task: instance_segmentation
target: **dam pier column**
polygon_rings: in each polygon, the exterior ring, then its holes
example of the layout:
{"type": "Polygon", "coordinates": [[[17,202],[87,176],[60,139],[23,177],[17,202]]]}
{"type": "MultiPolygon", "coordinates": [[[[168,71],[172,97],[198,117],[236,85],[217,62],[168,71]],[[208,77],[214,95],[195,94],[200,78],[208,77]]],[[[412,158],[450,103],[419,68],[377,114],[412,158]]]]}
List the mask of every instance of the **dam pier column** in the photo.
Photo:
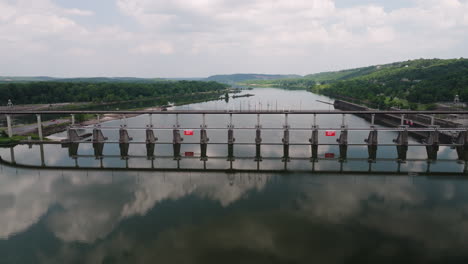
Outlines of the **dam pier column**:
{"type": "MultiPolygon", "coordinates": [[[[425,143],[427,144],[426,147],[427,154],[428,158],[428,162],[429,162],[437,160],[437,156],[439,149],[439,126],[432,125],[428,127],[435,129],[432,131],[430,131],[425,143]]],[[[430,122],[433,123],[433,121],[430,122]]]]}
{"type": "Polygon", "coordinates": [[[318,161],[318,149],[319,139],[318,141],[319,130],[318,132],[319,127],[316,122],[316,114],[314,114],[314,118],[312,128],[312,134],[310,139],[309,140],[310,144],[311,142],[311,155],[312,153],[311,161],[314,163],[318,161]]]}
{"type": "Polygon", "coordinates": [[[255,139],[256,149],[255,161],[259,162],[262,161],[261,150],[261,141],[262,143],[261,130],[262,126],[260,124],[260,114],[257,114],[257,124],[255,128],[256,128],[256,135],[255,139]]]}
{"type": "Polygon", "coordinates": [[[369,162],[370,163],[375,163],[376,161],[377,156],[378,136],[378,132],[375,128],[375,126],[371,126],[371,130],[367,139],[365,139],[365,143],[366,142],[368,146],[369,162]]]}
{"type": "Polygon", "coordinates": [[[283,127],[284,128],[284,132],[282,141],[283,145],[283,156],[282,161],[285,162],[285,163],[290,161],[289,150],[289,144],[290,140],[289,129],[290,127],[288,123],[288,115],[286,112],[285,117],[285,123],[283,127]]]}
{"type": "Polygon", "coordinates": [[[200,141],[201,155],[201,159],[202,161],[206,161],[208,160],[207,153],[207,145],[209,141],[209,137],[208,139],[206,128],[207,128],[206,123],[205,114],[202,114],[202,122],[200,134],[200,141]]]}
{"type": "Polygon", "coordinates": [[[234,135],[234,126],[232,120],[232,113],[230,113],[228,126],[228,141],[227,139],[228,145],[228,158],[227,160],[228,162],[229,160],[231,169],[232,169],[232,163],[235,159],[234,154],[234,144],[235,140],[234,135]]]}
{"type": "Polygon", "coordinates": [[[458,145],[456,148],[458,156],[458,159],[461,161],[465,161],[463,162],[468,163],[468,131],[460,131],[456,140],[456,144],[458,145]]]}
{"type": "Polygon", "coordinates": [[[180,152],[181,148],[181,144],[183,140],[182,136],[181,138],[179,127],[180,129],[179,120],[179,116],[180,115],[176,114],[176,124],[174,125],[173,134],[173,149],[174,159],[176,160],[180,160],[181,156],[180,152]]]}
{"type": "MultiPolygon", "coordinates": [[[[398,160],[398,162],[403,163],[405,163],[407,158],[408,144],[408,126],[402,125],[401,124],[400,129],[398,132],[398,137],[392,141],[395,142],[397,146],[398,160]]],[[[404,115],[402,115],[402,123],[404,122],[403,117],[404,119],[404,115]]]]}
{"type": "Polygon", "coordinates": [[[342,119],[341,131],[340,136],[337,140],[338,144],[339,142],[340,156],[340,162],[342,162],[346,160],[347,159],[348,139],[348,127],[349,126],[345,125],[345,114],[343,114],[342,119]]]}
{"type": "Polygon", "coordinates": [[[155,158],[155,154],[154,156],[155,150],[155,144],[158,139],[159,138],[155,137],[153,129],[153,122],[152,115],[150,112],[149,117],[149,121],[150,119],[149,125],[147,125],[145,133],[146,135],[146,142],[147,158],[148,160],[152,160],[152,162],[155,158]]]}

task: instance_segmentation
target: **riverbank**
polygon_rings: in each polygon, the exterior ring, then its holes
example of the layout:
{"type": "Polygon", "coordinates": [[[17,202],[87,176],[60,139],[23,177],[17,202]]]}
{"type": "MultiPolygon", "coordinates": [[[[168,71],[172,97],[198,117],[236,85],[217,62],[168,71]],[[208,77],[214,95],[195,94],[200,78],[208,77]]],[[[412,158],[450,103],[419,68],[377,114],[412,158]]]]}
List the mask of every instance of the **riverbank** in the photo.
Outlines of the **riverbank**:
{"type": "MultiPolygon", "coordinates": [[[[175,98],[168,97],[154,98],[146,98],[142,100],[133,100],[129,101],[100,104],[92,103],[68,103],[60,104],[62,108],[54,107],[54,110],[77,110],[86,106],[86,110],[132,110],[155,111],[159,111],[163,110],[161,106],[166,105],[169,100],[173,99],[174,105],[176,106],[196,103],[210,101],[221,100],[219,96],[232,91],[228,89],[220,92],[205,92],[193,94],[189,94],[175,98]]],[[[29,136],[38,134],[37,125],[32,118],[27,124],[13,127],[13,134],[19,138],[10,139],[7,137],[3,139],[1,144],[15,144],[19,141],[26,140],[29,136]]],[[[48,120],[43,120],[43,133],[44,137],[54,134],[66,131],[67,127],[71,126],[71,117],[61,117],[57,116],[56,119],[48,120]]],[[[112,114],[106,114],[101,116],[99,122],[95,115],[84,115],[75,115],[75,124],[79,126],[91,126],[101,122],[105,122],[122,119],[123,116],[112,114]]],[[[15,110],[18,107],[22,110],[49,110],[49,105],[24,105],[24,106],[15,106],[15,110]]],[[[130,118],[137,116],[137,114],[130,114],[125,117],[130,118]]]]}

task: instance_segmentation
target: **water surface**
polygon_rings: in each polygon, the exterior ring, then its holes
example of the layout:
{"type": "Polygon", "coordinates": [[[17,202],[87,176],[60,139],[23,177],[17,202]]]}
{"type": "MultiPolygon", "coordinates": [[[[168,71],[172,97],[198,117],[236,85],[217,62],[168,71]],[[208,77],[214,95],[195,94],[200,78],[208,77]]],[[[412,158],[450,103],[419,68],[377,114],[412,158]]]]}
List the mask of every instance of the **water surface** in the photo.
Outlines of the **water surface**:
{"type": "MultiPolygon", "coordinates": [[[[144,157],[126,160],[119,158],[119,144],[107,144],[103,154],[117,156],[104,158],[102,166],[122,169],[100,170],[101,161],[94,158],[91,144],[80,144],[79,153],[78,165],[89,169],[30,169],[0,164],[0,243],[1,263],[383,263],[466,263],[468,259],[468,183],[462,173],[465,164],[456,162],[456,152],[449,148],[441,148],[438,162],[427,163],[424,147],[410,147],[407,158],[415,160],[400,164],[395,161],[396,151],[393,147],[379,148],[378,159],[388,159],[369,165],[366,147],[349,147],[347,162],[324,158],[326,153],[340,154],[336,146],[319,146],[319,156],[323,159],[316,163],[306,159],[287,162],[287,166],[303,172],[285,172],[281,146],[263,146],[260,172],[160,171],[141,171],[136,168],[151,168],[151,161],[146,160],[144,145],[130,144],[130,154],[144,157]],[[339,174],[340,164],[347,171],[354,174],[339,174]],[[432,174],[423,176],[429,166],[432,174]],[[334,169],[338,173],[321,173],[334,169]],[[374,172],[362,173],[370,167],[374,172]],[[280,160],[267,160],[275,156],[280,160]],[[452,175],[442,174],[451,170],[452,175]]],[[[333,107],[314,101],[330,99],[303,91],[286,91],[278,89],[254,89],[254,97],[225,101],[208,102],[178,107],[182,109],[245,109],[257,107],[276,109],[276,100],[280,109],[328,109],[333,107]]],[[[225,158],[228,152],[225,145],[208,145],[208,162],[182,157],[179,165],[185,168],[229,168],[230,164],[225,158]]],[[[58,145],[46,145],[42,147],[45,166],[75,167],[75,160],[68,156],[68,150],[58,145]]],[[[257,170],[254,146],[235,146],[234,168],[257,170]]],[[[13,149],[17,164],[41,165],[41,146],[18,146],[13,149]]],[[[157,145],[157,155],[170,157],[155,160],[155,168],[176,167],[178,162],[171,158],[172,146],[157,145]]],[[[154,119],[155,123],[169,128],[157,135],[161,141],[171,141],[171,128],[175,121],[173,116],[165,115],[154,119]]],[[[263,127],[282,127],[285,116],[273,115],[260,119],[263,127]]],[[[320,116],[317,123],[322,127],[340,127],[341,117],[320,116]]],[[[313,120],[311,116],[289,118],[290,127],[311,127],[313,120]]],[[[254,127],[256,116],[234,116],[235,127],[254,127]]],[[[180,116],[180,126],[199,128],[202,117],[180,116]]],[[[207,127],[227,127],[228,116],[207,117],[207,127]]],[[[291,148],[291,157],[310,158],[310,146],[295,146],[291,148]]],[[[272,130],[263,132],[264,142],[281,142],[282,130],[272,130]]],[[[144,115],[126,120],[129,128],[144,127],[150,118],[144,115]]],[[[248,130],[236,133],[236,142],[253,142],[254,134],[248,130]]],[[[226,142],[226,131],[210,131],[210,142],[226,142]]],[[[307,142],[311,131],[296,131],[292,136],[295,142],[307,142]]],[[[369,123],[359,117],[349,116],[346,121],[355,126],[369,127],[369,123]]],[[[367,134],[363,132],[350,132],[350,143],[362,143],[367,134]]],[[[393,131],[379,134],[381,142],[390,142],[397,136],[393,131]]],[[[144,139],[144,130],[130,130],[135,142],[144,139]]],[[[182,152],[200,153],[199,145],[184,145],[182,152]]],[[[0,156],[8,163],[12,158],[10,149],[0,149],[0,156]]],[[[117,127],[124,123],[122,119],[103,124],[104,127],[117,127]]],[[[198,142],[199,136],[197,129],[193,138],[185,136],[185,142],[198,142]]],[[[110,140],[118,138],[117,132],[104,130],[110,140]]],[[[335,139],[320,135],[320,141],[332,143],[335,139]]]]}

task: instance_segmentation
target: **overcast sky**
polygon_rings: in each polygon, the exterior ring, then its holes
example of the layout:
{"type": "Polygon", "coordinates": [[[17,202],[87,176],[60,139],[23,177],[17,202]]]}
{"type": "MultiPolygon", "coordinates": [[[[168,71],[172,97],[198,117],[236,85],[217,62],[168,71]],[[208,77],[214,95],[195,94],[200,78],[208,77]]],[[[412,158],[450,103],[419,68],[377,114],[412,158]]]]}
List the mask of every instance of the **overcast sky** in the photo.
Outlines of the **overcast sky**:
{"type": "Polygon", "coordinates": [[[247,0],[0,0],[0,76],[19,76],[44,75],[62,77],[93,76],[182,77],[201,77],[217,74],[242,73],[260,73],[305,74],[419,58],[451,58],[468,57],[468,0],[247,0]]]}

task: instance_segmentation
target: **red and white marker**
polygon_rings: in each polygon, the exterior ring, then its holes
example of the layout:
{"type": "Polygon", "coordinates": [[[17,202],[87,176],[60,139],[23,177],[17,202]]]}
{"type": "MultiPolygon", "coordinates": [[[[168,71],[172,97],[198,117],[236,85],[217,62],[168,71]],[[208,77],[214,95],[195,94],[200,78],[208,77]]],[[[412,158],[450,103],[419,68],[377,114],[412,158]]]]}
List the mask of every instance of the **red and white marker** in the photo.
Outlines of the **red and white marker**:
{"type": "Polygon", "coordinates": [[[336,136],[336,131],[328,130],[325,132],[325,136],[329,137],[333,137],[336,136]]]}
{"type": "Polygon", "coordinates": [[[192,130],[184,130],[184,135],[189,136],[193,136],[194,135],[194,131],[192,130]]]}

